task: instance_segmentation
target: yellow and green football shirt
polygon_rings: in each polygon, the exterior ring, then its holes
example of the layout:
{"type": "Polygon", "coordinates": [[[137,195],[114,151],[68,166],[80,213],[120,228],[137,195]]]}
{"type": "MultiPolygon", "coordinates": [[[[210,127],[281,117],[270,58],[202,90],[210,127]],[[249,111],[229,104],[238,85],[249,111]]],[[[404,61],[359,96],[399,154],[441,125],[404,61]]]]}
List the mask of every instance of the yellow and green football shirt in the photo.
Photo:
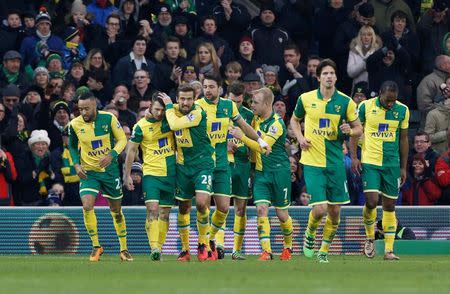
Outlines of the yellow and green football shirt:
{"type": "Polygon", "coordinates": [[[162,176],[175,176],[175,142],[173,133],[166,119],[159,121],[153,118],[148,119],[143,118],[135,124],[130,141],[134,143],[140,144],[143,154],[143,175],[162,176]]]}
{"type": "Polygon", "coordinates": [[[230,123],[230,119],[235,122],[241,117],[235,103],[228,99],[219,98],[218,104],[211,103],[207,98],[202,98],[194,102],[198,105],[207,113],[207,131],[211,144],[215,151],[216,169],[227,169],[229,165],[227,151],[227,140],[228,130],[230,123]]]}
{"type": "Polygon", "coordinates": [[[285,146],[286,136],[287,132],[286,127],[281,117],[277,113],[272,112],[271,116],[265,120],[258,116],[254,116],[252,123],[253,127],[261,138],[267,142],[271,146],[272,152],[268,155],[259,152],[255,152],[256,160],[255,170],[265,172],[263,171],[275,172],[284,168],[290,169],[290,165],[287,152],[285,146]]]}
{"type": "Polygon", "coordinates": [[[380,103],[379,97],[376,97],[362,102],[359,106],[359,117],[364,126],[364,130],[362,150],[362,163],[386,167],[391,167],[399,166],[400,163],[399,152],[400,129],[408,129],[409,125],[409,110],[407,106],[397,101],[391,109],[387,110],[382,107],[380,103]]]}
{"type": "Polygon", "coordinates": [[[171,129],[174,131],[177,150],[176,155],[176,163],[188,167],[195,167],[214,168],[214,149],[211,144],[207,132],[207,115],[202,109],[202,108],[194,104],[191,110],[187,115],[183,115],[178,109],[178,105],[168,104],[166,107],[166,117],[171,129]]]}
{"type": "MultiPolygon", "coordinates": [[[[233,153],[232,152],[228,152],[228,161],[233,163],[236,162],[245,163],[249,162],[249,154],[248,147],[246,147],[244,143],[239,139],[233,137],[232,135],[228,134],[227,139],[228,137],[228,142],[232,142],[233,143],[237,146],[237,150],[233,153]]],[[[242,104],[238,109],[239,113],[244,120],[250,125],[252,124],[253,116],[253,112],[244,106],[242,104]]],[[[236,126],[234,123],[232,124],[236,126]]]]}
{"type": "Polygon", "coordinates": [[[358,119],[358,115],[355,102],[348,96],[336,90],[329,100],[325,100],[318,89],[302,94],[298,99],[294,112],[295,117],[299,119],[304,119],[304,137],[310,140],[311,147],[306,150],[302,151],[300,162],[305,165],[320,167],[327,167],[335,165],[342,165],[343,157],[342,144],[346,136],[341,132],[339,127],[343,121],[352,122],[358,119]]]}
{"type": "Polygon", "coordinates": [[[116,158],[122,152],[125,147],[127,142],[125,134],[120,124],[115,116],[110,113],[102,111],[97,111],[96,118],[93,122],[85,122],[81,115],[72,120],[69,127],[69,148],[74,164],[80,164],[86,170],[100,172],[104,172],[105,168],[99,168],[99,160],[106,155],[111,154],[114,159],[109,168],[115,165],[118,169],[118,164],[116,158]]]}

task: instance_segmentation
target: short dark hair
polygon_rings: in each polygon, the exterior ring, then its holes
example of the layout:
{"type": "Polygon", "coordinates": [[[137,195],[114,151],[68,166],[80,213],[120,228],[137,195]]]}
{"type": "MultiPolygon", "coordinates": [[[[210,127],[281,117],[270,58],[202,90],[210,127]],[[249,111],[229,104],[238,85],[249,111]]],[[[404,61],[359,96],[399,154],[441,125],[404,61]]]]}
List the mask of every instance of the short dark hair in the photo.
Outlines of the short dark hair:
{"type": "Polygon", "coordinates": [[[108,81],[109,77],[108,73],[106,71],[100,70],[92,70],[87,72],[87,78],[91,78],[95,80],[104,84],[108,81]]]}
{"type": "Polygon", "coordinates": [[[132,43],[132,47],[134,47],[135,43],[138,41],[144,41],[147,45],[147,40],[144,36],[139,34],[140,35],[137,35],[134,39],[132,43]]]}
{"type": "Polygon", "coordinates": [[[222,78],[218,75],[209,74],[205,74],[204,77],[203,81],[206,80],[212,80],[216,82],[218,86],[218,87],[222,86],[222,78]]]}
{"type": "Polygon", "coordinates": [[[234,95],[239,96],[245,93],[245,86],[242,82],[238,81],[235,81],[229,85],[227,89],[227,90],[228,93],[232,93],[234,95]]]}
{"type": "Polygon", "coordinates": [[[404,11],[400,10],[396,10],[391,16],[391,22],[392,24],[395,18],[405,19],[406,21],[406,26],[408,26],[408,17],[406,13],[404,11]]]}
{"type": "Polygon", "coordinates": [[[185,83],[186,84],[181,84],[177,89],[177,96],[178,96],[180,92],[191,92],[193,93],[193,97],[195,97],[195,91],[193,87],[189,84],[185,83]]]}
{"type": "Polygon", "coordinates": [[[9,11],[8,9],[7,16],[15,14],[19,16],[19,19],[22,14],[19,10],[15,9],[10,9],[9,11]]]}
{"type": "Polygon", "coordinates": [[[296,44],[292,43],[288,43],[284,48],[284,51],[289,50],[294,50],[296,54],[301,54],[301,53],[298,46],[296,44]]]}
{"type": "Polygon", "coordinates": [[[178,43],[178,44],[181,50],[181,43],[180,39],[174,36],[169,36],[166,40],[164,44],[164,48],[166,48],[168,43],[171,42],[178,43]]]}
{"type": "Polygon", "coordinates": [[[398,93],[399,92],[399,88],[396,82],[395,81],[387,80],[388,81],[384,81],[380,87],[380,91],[379,89],[380,94],[386,92],[394,92],[398,93]]]}
{"type": "Polygon", "coordinates": [[[97,99],[91,91],[87,91],[83,93],[78,97],[78,100],[95,100],[97,99]]]}
{"type": "Polygon", "coordinates": [[[313,55],[309,55],[307,59],[307,63],[308,62],[311,60],[317,60],[321,61],[322,59],[319,55],[311,54],[313,55]]]}
{"type": "Polygon", "coordinates": [[[322,71],[324,67],[329,66],[331,66],[335,71],[337,74],[337,66],[335,62],[331,59],[327,58],[322,60],[317,67],[316,71],[316,75],[319,76],[320,76],[322,71]]]}
{"type": "Polygon", "coordinates": [[[427,141],[431,140],[430,139],[429,134],[426,132],[422,130],[418,130],[414,136],[414,138],[417,137],[421,136],[425,136],[427,141]]]}
{"type": "Polygon", "coordinates": [[[120,15],[117,13],[114,12],[110,14],[106,19],[106,23],[108,23],[111,18],[117,18],[115,19],[119,20],[119,26],[120,24],[120,15]]]}
{"type": "Polygon", "coordinates": [[[215,23],[217,27],[217,19],[212,15],[207,15],[205,16],[201,19],[201,26],[203,26],[205,21],[208,20],[213,20],[215,23]]]}

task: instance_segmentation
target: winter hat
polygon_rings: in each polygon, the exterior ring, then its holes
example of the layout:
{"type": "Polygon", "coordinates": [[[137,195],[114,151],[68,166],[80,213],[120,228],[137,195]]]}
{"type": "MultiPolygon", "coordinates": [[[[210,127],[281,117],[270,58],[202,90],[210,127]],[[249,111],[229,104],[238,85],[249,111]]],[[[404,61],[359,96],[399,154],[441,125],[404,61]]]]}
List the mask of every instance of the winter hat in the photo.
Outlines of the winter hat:
{"type": "Polygon", "coordinates": [[[76,13],[84,14],[88,13],[87,12],[86,6],[83,4],[82,0],[74,0],[74,1],[71,8],[71,13],[72,15],[76,13]]]}
{"type": "Polygon", "coordinates": [[[90,93],[91,92],[89,88],[85,86],[81,86],[76,89],[75,96],[77,99],[81,96],[87,93],[90,93]]]}
{"type": "Polygon", "coordinates": [[[61,61],[62,63],[62,59],[61,55],[60,55],[56,53],[54,53],[50,54],[47,58],[46,63],[47,67],[51,61],[55,59],[57,59],[61,61]]]}
{"type": "Polygon", "coordinates": [[[41,8],[39,14],[37,15],[35,19],[36,25],[37,25],[41,22],[46,22],[50,24],[51,26],[51,18],[46,9],[47,8],[41,8]]]}
{"type": "Polygon", "coordinates": [[[14,50],[10,50],[6,52],[3,57],[3,61],[17,59],[22,60],[22,57],[20,53],[14,50]]]}
{"type": "Polygon", "coordinates": [[[25,97],[27,96],[29,92],[34,92],[38,93],[42,100],[43,97],[44,99],[44,90],[40,87],[36,85],[30,85],[23,93],[23,97],[25,97]]]}
{"type": "Polygon", "coordinates": [[[163,12],[167,12],[171,14],[172,14],[170,7],[168,4],[162,4],[160,5],[159,6],[157,12],[157,14],[159,14],[163,12]]]}
{"type": "Polygon", "coordinates": [[[50,79],[56,79],[60,78],[64,80],[65,79],[65,75],[64,72],[51,72],[49,75],[50,79]]]}
{"type": "Polygon", "coordinates": [[[274,75],[278,75],[278,74],[280,67],[277,65],[271,65],[263,64],[261,67],[261,68],[263,72],[263,73],[272,72],[276,74],[274,75]]]}
{"type": "Polygon", "coordinates": [[[445,9],[449,7],[449,5],[448,0],[434,0],[433,9],[436,11],[441,12],[445,10],[445,9]]]}
{"type": "Polygon", "coordinates": [[[50,139],[46,130],[33,130],[30,137],[28,140],[28,145],[31,149],[31,146],[35,143],[40,142],[44,142],[50,145],[50,139]]]}
{"type": "Polygon", "coordinates": [[[243,82],[251,82],[256,81],[261,82],[261,80],[259,76],[255,73],[249,73],[245,75],[243,79],[243,82]]]}
{"type": "Polygon", "coordinates": [[[370,96],[368,84],[367,82],[362,81],[357,83],[354,86],[354,91],[352,96],[354,96],[357,94],[363,94],[366,98],[370,98],[370,96]]]}
{"type": "Polygon", "coordinates": [[[54,117],[59,110],[65,110],[70,117],[70,110],[68,104],[64,101],[58,101],[53,105],[52,112],[52,117],[54,117]]]}
{"type": "Polygon", "coordinates": [[[374,8],[372,4],[368,3],[362,3],[358,8],[358,13],[362,16],[366,18],[370,18],[374,16],[374,8]]]}
{"type": "Polygon", "coordinates": [[[33,75],[33,79],[35,79],[37,75],[37,74],[42,73],[46,74],[49,79],[49,73],[47,69],[47,68],[41,66],[39,67],[38,67],[34,70],[33,75]]]}
{"type": "Polygon", "coordinates": [[[240,39],[239,44],[239,46],[242,42],[246,41],[252,44],[253,48],[255,48],[254,42],[253,41],[251,37],[249,36],[244,36],[240,39]]]}
{"type": "Polygon", "coordinates": [[[199,68],[195,66],[192,62],[188,62],[183,65],[182,70],[183,73],[188,70],[190,71],[194,71],[197,75],[198,77],[199,73],[199,68]]]}
{"type": "Polygon", "coordinates": [[[274,4],[271,2],[267,3],[265,3],[261,5],[260,14],[264,11],[268,10],[272,11],[273,14],[276,14],[276,12],[274,4]]]}
{"type": "Polygon", "coordinates": [[[176,16],[173,21],[173,25],[175,26],[179,24],[182,24],[189,25],[189,20],[187,19],[188,18],[182,15],[178,15],[180,16],[176,16]]]}
{"type": "Polygon", "coordinates": [[[68,42],[69,41],[75,37],[79,32],[79,30],[77,28],[70,26],[64,30],[63,37],[64,41],[68,42]]]}
{"type": "Polygon", "coordinates": [[[20,89],[19,89],[17,85],[13,84],[9,84],[4,88],[2,93],[4,97],[20,97],[21,95],[20,89]]]}
{"type": "Polygon", "coordinates": [[[143,171],[142,170],[142,164],[138,162],[133,162],[131,169],[132,174],[133,172],[138,173],[142,175],[143,171]]]}

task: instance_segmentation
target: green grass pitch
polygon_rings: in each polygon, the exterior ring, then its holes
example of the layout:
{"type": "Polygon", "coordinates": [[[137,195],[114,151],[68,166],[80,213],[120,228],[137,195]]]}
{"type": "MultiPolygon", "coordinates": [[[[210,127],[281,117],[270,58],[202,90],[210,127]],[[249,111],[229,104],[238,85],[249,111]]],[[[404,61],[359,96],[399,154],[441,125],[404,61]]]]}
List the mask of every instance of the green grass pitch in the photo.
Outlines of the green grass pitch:
{"type": "Polygon", "coordinates": [[[90,263],[87,256],[0,256],[0,293],[61,293],[66,294],[73,293],[80,294],[95,293],[99,294],[122,293],[126,294],[141,293],[207,293],[211,294],[226,293],[269,293],[273,294],[296,293],[308,294],[333,293],[354,293],[363,294],[406,293],[411,294],[450,293],[450,258],[446,256],[402,256],[399,262],[385,262],[379,255],[372,260],[359,256],[329,256],[330,264],[318,264],[315,259],[296,256],[289,262],[282,262],[276,259],[270,262],[261,262],[251,255],[247,261],[234,261],[228,256],[222,261],[200,263],[195,260],[188,263],[177,262],[175,256],[163,256],[164,260],[160,262],[152,262],[148,255],[137,255],[134,262],[126,263],[120,261],[117,255],[104,255],[99,263],[90,263]]]}

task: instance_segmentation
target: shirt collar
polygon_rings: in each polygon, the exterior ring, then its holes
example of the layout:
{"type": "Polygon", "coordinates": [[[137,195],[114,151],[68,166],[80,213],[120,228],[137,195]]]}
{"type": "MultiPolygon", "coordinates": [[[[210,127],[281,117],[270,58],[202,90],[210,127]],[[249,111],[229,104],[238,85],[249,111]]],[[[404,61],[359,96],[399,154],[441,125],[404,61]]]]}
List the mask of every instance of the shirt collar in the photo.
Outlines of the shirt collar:
{"type": "MultiPolygon", "coordinates": [[[[134,62],[136,58],[133,52],[131,50],[130,54],[130,58],[132,62],[133,61],[134,62]]],[[[145,56],[143,56],[142,61],[142,63],[147,64],[147,62],[145,56]]]]}

